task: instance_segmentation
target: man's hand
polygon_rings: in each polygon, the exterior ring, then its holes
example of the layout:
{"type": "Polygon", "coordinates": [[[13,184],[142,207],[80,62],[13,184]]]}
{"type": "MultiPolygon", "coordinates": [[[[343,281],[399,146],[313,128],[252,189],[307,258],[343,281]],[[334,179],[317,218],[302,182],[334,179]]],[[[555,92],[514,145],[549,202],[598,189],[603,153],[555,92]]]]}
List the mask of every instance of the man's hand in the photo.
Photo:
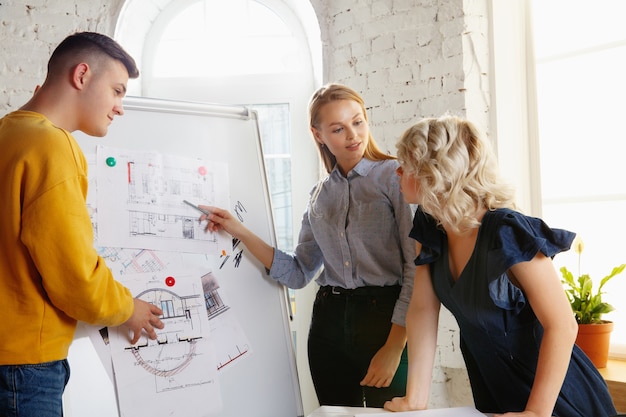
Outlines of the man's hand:
{"type": "Polygon", "coordinates": [[[139,339],[142,333],[144,329],[149,338],[154,340],[157,336],[155,329],[163,329],[164,325],[160,318],[164,312],[158,307],[145,301],[138,299],[134,299],[134,310],[132,315],[124,324],[134,333],[130,343],[135,344],[139,339]]]}

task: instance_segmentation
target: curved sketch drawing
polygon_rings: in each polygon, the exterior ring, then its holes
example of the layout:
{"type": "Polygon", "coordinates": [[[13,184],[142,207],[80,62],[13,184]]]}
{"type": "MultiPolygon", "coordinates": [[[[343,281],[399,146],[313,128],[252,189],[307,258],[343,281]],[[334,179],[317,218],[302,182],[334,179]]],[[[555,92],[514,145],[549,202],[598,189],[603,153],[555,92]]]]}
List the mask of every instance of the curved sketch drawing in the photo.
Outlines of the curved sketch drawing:
{"type": "Polygon", "coordinates": [[[181,372],[191,363],[196,351],[196,341],[192,339],[189,343],[189,351],[181,356],[182,362],[177,362],[173,368],[169,369],[161,369],[163,366],[163,362],[159,362],[158,367],[153,366],[141,356],[139,349],[132,349],[132,352],[139,365],[148,372],[156,376],[163,377],[171,377],[181,372]]]}
{"type": "Polygon", "coordinates": [[[196,355],[197,341],[202,339],[202,322],[200,318],[202,314],[206,314],[202,298],[198,295],[181,296],[167,288],[146,289],[135,297],[161,307],[163,314],[161,318],[165,325],[164,330],[158,330],[158,336],[156,340],[150,340],[144,337],[136,344],[125,348],[131,351],[137,362],[143,369],[153,375],[161,377],[170,377],[178,374],[188,367],[196,355]]]}

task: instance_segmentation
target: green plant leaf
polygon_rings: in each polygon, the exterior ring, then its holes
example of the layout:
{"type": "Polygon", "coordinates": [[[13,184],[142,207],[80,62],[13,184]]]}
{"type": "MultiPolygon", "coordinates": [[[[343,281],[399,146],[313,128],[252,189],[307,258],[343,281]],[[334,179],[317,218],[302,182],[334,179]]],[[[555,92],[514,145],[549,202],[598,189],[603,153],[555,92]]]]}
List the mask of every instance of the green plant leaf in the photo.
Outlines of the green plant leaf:
{"type": "Polygon", "coordinates": [[[562,278],[561,282],[566,286],[565,291],[575,316],[578,323],[583,324],[597,323],[602,322],[602,315],[614,311],[614,307],[609,304],[602,301],[603,287],[610,279],[624,271],[626,264],[622,264],[613,268],[610,274],[606,276],[601,280],[597,291],[593,294],[593,281],[589,275],[585,274],[575,278],[571,272],[565,267],[560,268],[562,278]]]}
{"type": "Polygon", "coordinates": [[[611,273],[603,278],[600,283],[600,285],[598,291],[600,291],[605,284],[607,282],[612,278],[622,272],[626,266],[626,264],[621,264],[620,266],[614,267],[611,273]]]}
{"type": "Polygon", "coordinates": [[[563,278],[562,282],[566,283],[572,288],[576,287],[576,285],[574,281],[573,274],[565,267],[561,267],[560,269],[561,275],[562,273],[563,278]]]}

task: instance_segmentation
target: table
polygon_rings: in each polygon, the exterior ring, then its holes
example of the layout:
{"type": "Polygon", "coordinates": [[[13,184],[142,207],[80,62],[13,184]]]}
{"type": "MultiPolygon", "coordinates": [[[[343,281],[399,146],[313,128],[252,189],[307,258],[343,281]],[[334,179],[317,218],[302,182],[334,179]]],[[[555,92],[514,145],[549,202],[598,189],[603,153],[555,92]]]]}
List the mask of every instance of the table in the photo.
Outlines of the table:
{"type": "Polygon", "coordinates": [[[458,407],[443,409],[434,409],[421,411],[403,412],[399,412],[393,413],[380,408],[345,407],[341,406],[321,406],[307,417],[352,417],[364,415],[372,415],[372,417],[386,416],[393,417],[478,417],[491,416],[479,412],[472,407],[458,407]]]}

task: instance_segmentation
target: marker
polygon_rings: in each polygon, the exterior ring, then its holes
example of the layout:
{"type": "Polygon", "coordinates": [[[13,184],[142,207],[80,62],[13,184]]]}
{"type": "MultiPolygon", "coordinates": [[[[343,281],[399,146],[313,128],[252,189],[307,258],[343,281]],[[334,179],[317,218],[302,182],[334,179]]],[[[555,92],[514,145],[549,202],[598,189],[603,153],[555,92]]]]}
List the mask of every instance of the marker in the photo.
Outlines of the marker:
{"type": "Polygon", "coordinates": [[[183,200],[184,203],[190,206],[200,212],[208,216],[208,215],[212,214],[207,210],[203,209],[192,203],[186,200],[183,200]]]}

